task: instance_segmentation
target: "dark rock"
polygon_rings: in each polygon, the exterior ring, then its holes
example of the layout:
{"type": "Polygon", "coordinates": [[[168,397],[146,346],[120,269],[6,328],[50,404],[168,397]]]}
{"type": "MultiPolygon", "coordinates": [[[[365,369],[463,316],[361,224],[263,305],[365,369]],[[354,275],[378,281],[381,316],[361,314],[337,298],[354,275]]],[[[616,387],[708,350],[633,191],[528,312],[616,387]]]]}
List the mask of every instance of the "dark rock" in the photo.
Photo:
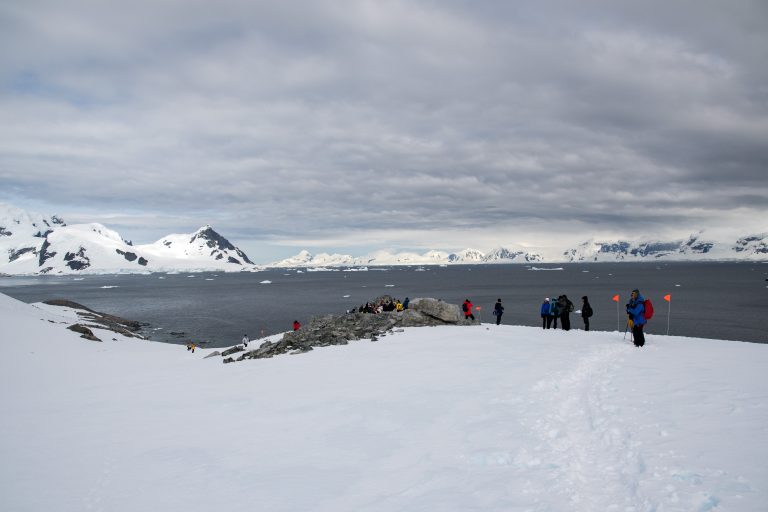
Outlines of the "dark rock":
{"type": "Polygon", "coordinates": [[[239,346],[235,346],[222,352],[221,355],[223,356],[227,356],[235,353],[244,351],[244,348],[239,346]]]}
{"type": "MultiPolygon", "coordinates": [[[[40,249],[38,254],[39,258],[38,261],[38,265],[41,266],[49,259],[53,257],[57,254],[55,251],[49,252],[48,250],[51,246],[50,242],[46,239],[43,243],[40,249]]],[[[50,270],[41,270],[41,273],[49,271],[50,270]]],[[[53,269],[50,266],[49,269],[53,269]]]]}
{"type": "Polygon", "coordinates": [[[226,364],[234,362],[234,359],[230,357],[228,358],[223,359],[223,363],[226,364]]]}
{"type": "Polygon", "coordinates": [[[119,249],[115,249],[118,254],[123,256],[128,262],[132,262],[136,260],[138,257],[135,253],[131,252],[126,252],[119,249]]]}
{"type": "Polygon", "coordinates": [[[138,264],[142,266],[146,266],[148,264],[148,260],[143,257],[140,257],[138,261],[138,264]]]}
{"type": "Polygon", "coordinates": [[[1,227],[0,225],[0,236],[12,236],[12,232],[7,230],[5,227],[1,227]]]}
{"type": "Polygon", "coordinates": [[[97,341],[102,342],[99,338],[95,336],[91,329],[81,324],[74,324],[68,327],[68,329],[81,334],[81,338],[87,339],[93,341],[97,341]]]}
{"type": "Polygon", "coordinates": [[[17,250],[9,249],[9,262],[13,262],[23,255],[31,252],[34,253],[37,249],[34,247],[25,247],[17,250]]]}

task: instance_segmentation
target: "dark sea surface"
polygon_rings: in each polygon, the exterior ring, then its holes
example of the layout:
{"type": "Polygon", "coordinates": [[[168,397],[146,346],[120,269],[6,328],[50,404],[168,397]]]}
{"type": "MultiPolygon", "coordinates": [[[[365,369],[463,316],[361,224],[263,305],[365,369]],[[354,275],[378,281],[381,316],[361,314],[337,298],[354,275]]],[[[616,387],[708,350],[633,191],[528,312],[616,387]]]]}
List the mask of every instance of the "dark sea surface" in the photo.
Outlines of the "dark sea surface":
{"type": "MultiPolygon", "coordinates": [[[[397,267],[371,268],[367,271],[305,271],[274,269],[256,273],[197,273],[134,275],[0,277],[0,292],[28,303],[58,298],[76,301],[93,309],[150,324],[143,332],[154,340],[181,343],[191,340],[214,346],[228,346],[239,342],[245,332],[253,339],[291,329],[294,319],[306,324],[313,315],[340,314],[385,293],[397,298],[433,297],[457,304],[469,297],[480,310],[483,323],[495,321],[491,314],[496,298],[501,298],[505,306],[502,324],[540,326],[539,308],[544,298],[567,294],[579,311],[582,296],[587,295],[594,310],[592,330],[625,330],[624,307],[632,289],[637,288],[655,304],[655,315],[646,328],[649,334],[666,334],[669,305],[669,334],[674,335],[768,343],[768,264],[760,263],[606,263],[543,265],[533,267],[563,270],[534,270],[530,266],[514,265],[397,267]],[[611,300],[615,294],[621,295],[617,322],[617,303],[611,300]],[[673,298],[670,304],[661,298],[670,292],[673,298]]],[[[572,328],[583,329],[581,315],[571,314],[572,328]]]]}

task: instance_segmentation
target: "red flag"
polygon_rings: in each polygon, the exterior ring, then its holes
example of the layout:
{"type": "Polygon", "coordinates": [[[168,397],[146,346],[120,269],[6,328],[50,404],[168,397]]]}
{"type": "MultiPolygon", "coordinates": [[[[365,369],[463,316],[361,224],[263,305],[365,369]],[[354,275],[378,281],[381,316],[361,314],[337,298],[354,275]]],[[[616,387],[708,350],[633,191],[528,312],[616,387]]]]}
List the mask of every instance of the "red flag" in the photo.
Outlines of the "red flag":
{"type": "Polygon", "coordinates": [[[614,296],[613,296],[612,300],[616,302],[619,302],[619,296],[618,294],[614,296]]]}
{"type": "Polygon", "coordinates": [[[668,302],[671,302],[671,294],[668,294],[664,296],[663,299],[668,302]]]}

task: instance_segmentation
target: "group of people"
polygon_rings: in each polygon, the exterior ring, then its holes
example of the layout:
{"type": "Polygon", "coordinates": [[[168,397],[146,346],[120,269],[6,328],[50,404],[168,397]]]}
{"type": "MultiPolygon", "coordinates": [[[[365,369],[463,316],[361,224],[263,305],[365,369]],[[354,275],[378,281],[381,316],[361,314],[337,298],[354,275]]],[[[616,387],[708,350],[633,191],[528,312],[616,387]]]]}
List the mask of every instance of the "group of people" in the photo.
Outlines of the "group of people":
{"type": "Polygon", "coordinates": [[[401,312],[409,307],[410,300],[407,296],[402,302],[398,299],[383,299],[377,303],[366,302],[365,305],[360,305],[359,308],[353,308],[347,312],[349,313],[355,313],[353,312],[376,314],[384,312],[390,312],[394,311],[401,312]]]}
{"type": "MultiPolygon", "coordinates": [[[[540,313],[542,320],[542,329],[558,328],[558,319],[563,330],[570,330],[571,326],[570,317],[570,313],[574,313],[574,303],[565,295],[559,295],[555,301],[546,296],[540,308],[540,313]]],[[[589,319],[593,314],[593,310],[588,300],[588,296],[582,296],[582,307],[580,311],[584,324],[584,330],[589,332],[589,319]]]]}
{"type": "MultiPolygon", "coordinates": [[[[559,296],[554,301],[547,296],[541,306],[540,313],[542,320],[542,329],[558,329],[558,319],[562,330],[568,331],[571,327],[570,314],[574,312],[574,303],[564,294],[559,296]]],[[[647,311],[653,306],[646,306],[646,300],[637,289],[632,291],[630,301],[625,305],[628,318],[627,330],[631,329],[634,344],[638,347],[644,346],[645,342],[643,328],[650,316],[647,311]]],[[[374,314],[394,311],[401,312],[409,307],[410,300],[407,296],[402,303],[399,299],[383,300],[376,304],[368,302],[364,305],[351,309],[349,313],[357,312],[374,314]]],[[[594,313],[587,296],[583,296],[580,313],[584,324],[584,331],[590,331],[590,319],[594,313]]],[[[476,321],[473,311],[474,306],[468,297],[462,304],[461,309],[466,320],[476,321]]],[[[501,298],[498,298],[494,306],[493,314],[496,318],[496,325],[500,325],[504,309],[501,298]]],[[[296,319],[293,323],[293,330],[298,331],[302,325],[296,319]]],[[[241,340],[246,348],[250,340],[246,333],[241,340]]],[[[194,352],[196,345],[192,343],[187,343],[187,350],[194,352]]]]}

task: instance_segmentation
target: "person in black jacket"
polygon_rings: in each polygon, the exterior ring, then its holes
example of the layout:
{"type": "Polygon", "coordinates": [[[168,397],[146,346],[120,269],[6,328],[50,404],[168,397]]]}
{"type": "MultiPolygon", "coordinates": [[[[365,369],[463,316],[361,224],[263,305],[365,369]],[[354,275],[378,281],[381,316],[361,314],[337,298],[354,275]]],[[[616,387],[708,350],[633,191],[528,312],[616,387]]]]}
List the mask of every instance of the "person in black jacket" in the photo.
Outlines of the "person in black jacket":
{"type": "Polygon", "coordinates": [[[500,325],[501,319],[504,309],[500,298],[498,298],[496,303],[494,307],[493,315],[496,316],[496,325],[500,325]]]}
{"type": "Polygon", "coordinates": [[[589,332],[589,318],[593,315],[593,311],[591,306],[588,301],[588,297],[583,295],[582,299],[583,303],[581,311],[581,315],[584,323],[584,330],[589,332]]]}
{"type": "Polygon", "coordinates": [[[559,297],[558,301],[560,309],[561,328],[566,331],[570,330],[570,319],[569,315],[574,310],[573,304],[567,297],[567,295],[563,295],[559,297]]]}

